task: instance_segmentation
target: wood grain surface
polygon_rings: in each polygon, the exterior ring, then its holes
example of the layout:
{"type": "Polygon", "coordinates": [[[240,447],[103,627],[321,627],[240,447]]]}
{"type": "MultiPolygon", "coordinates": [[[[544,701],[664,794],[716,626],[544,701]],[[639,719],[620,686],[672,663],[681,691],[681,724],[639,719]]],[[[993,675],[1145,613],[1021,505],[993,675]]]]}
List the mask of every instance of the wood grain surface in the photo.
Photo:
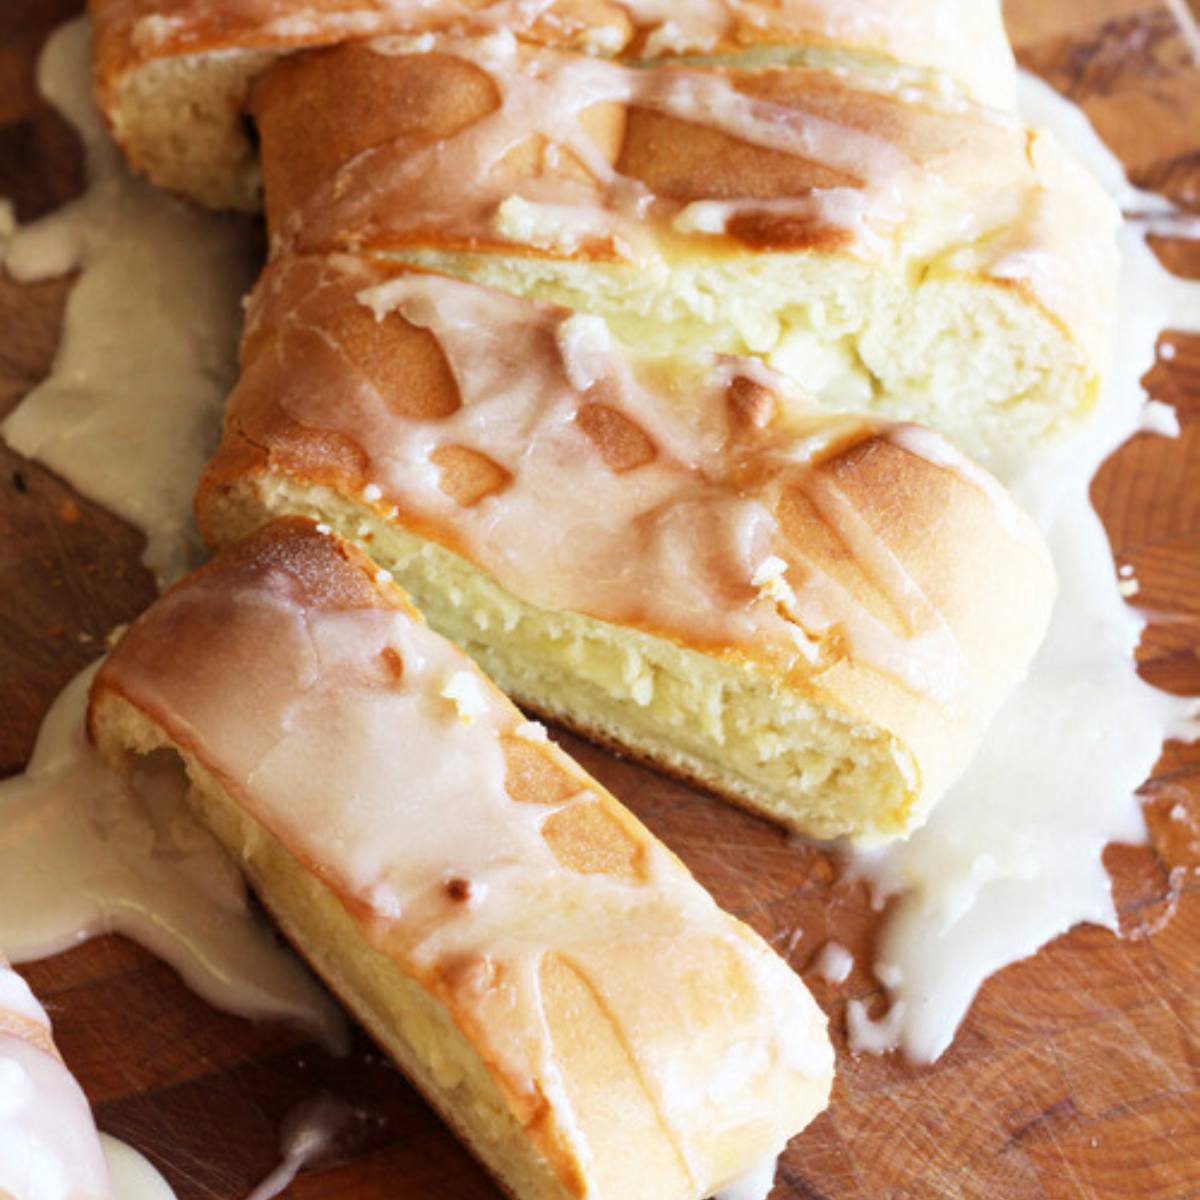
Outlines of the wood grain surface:
{"type": "MultiPolygon", "coordinates": [[[[851,996],[884,1003],[867,966],[880,918],[825,852],[795,849],[772,827],[566,737],[567,746],[678,852],[724,905],[754,925],[805,975],[828,1014],[839,1051],[839,1076],[832,1106],[792,1145],[781,1166],[775,1200],[942,1198],[1195,1200],[1200,1188],[1200,750],[1172,745],[1144,794],[1153,845],[1108,851],[1126,937],[1081,927],[987,983],[951,1050],[932,1068],[918,1069],[892,1058],[852,1057],[845,1049],[844,1008],[851,996]],[[811,970],[812,958],[830,937],[854,949],[858,966],[841,986],[825,985],[811,970]]],[[[362,1113],[328,1161],[298,1179],[288,1193],[299,1198],[495,1200],[493,1185],[363,1037],[350,1058],[334,1061],[283,1027],[251,1024],[211,1011],[160,962],[123,940],[106,937],[25,971],[52,1013],[62,1051],[94,1103],[101,1127],[135,1144],[157,1163],[183,1199],[236,1200],[276,1164],[279,1121],[295,1104],[322,1091],[344,1098],[362,1113]]],[[[92,657],[109,627],[136,614],[154,595],[151,580],[139,565],[140,537],[41,469],[0,446],[0,776],[21,769],[42,716],[58,689],[92,657]]],[[[1009,0],[1008,19],[1021,61],[1084,106],[1139,183],[1200,211],[1200,74],[1166,0],[1009,0]]],[[[1142,581],[1138,601],[1155,614],[1139,656],[1146,678],[1175,693],[1200,694],[1200,340],[1171,336],[1176,353],[1149,377],[1153,393],[1177,407],[1184,429],[1178,441],[1139,436],[1103,468],[1094,489],[1119,557],[1142,581]]],[[[0,188],[27,221],[72,196],[82,181],[74,135],[34,96],[33,63],[46,33],[78,8],[78,0],[0,0],[0,188]]],[[[0,414],[7,412],[48,369],[70,280],[23,288],[0,274],[0,414]]],[[[1200,248],[1163,242],[1160,251],[1173,270],[1200,277],[1200,248]]]]}

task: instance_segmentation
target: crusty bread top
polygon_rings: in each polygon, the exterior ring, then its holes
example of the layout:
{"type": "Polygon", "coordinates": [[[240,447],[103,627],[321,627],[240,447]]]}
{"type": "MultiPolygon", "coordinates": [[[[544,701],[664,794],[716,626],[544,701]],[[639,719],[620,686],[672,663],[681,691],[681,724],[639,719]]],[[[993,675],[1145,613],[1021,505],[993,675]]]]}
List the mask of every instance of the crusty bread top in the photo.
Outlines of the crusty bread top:
{"type": "Polygon", "coordinates": [[[413,0],[167,0],[89,0],[98,35],[101,75],[118,73],[150,60],[243,48],[277,48],[334,44],[351,38],[444,31],[483,34],[502,28],[533,42],[637,59],[670,56],[729,55],[760,47],[815,48],[870,56],[947,74],[990,103],[1012,104],[1013,66],[997,0],[807,0],[551,0],[450,0],[435,4],[413,0]]]}
{"type": "Polygon", "coordinates": [[[986,103],[1012,107],[1016,73],[995,0],[600,0],[306,0],[88,0],[93,20],[96,87],[100,110],[131,164],[157,182],[216,208],[256,209],[261,202],[254,147],[241,119],[249,85],[269,63],[302,47],[332,45],[367,36],[448,32],[477,37],[500,29],[534,44],[636,60],[669,55],[736,56],[743,62],[819,58],[843,60],[856,69],[872,71],[890,63],[915,86],[965,91],[986,103]]]}
{"type": "Polygon", "coordinates": [[[76,1081],[59,1058],[46,1014],[25,983],[0,954],[0,1195],[15,1200],[105,1200],[109,1193],[108,1172],[88,1103],[76,1081]]]}
{"type": "Polygon", "coordinates": [[[587,1176],[587,1112],[601,1112],[608,1087],[635,1079],[660,1118],[636,1152],[665,1145],[656,1195],[704,1196],[760,1157],[774,1152],[825,1103],[833,1067],[823,1017],[798,978],[752,932],[719,910],[674,856],[507,701],[464,655],[427,629],[399,591],[361,553],[299,518],[268,525],[179,584],[132,625],[95,678],[89,721],[103,744],[106,697],[118,696],[142,711],[336,894],[372,944],[439,998],[478,1051],[516,1116],[573,1192],[587,1176]],[[584,1007],[575,1023],[562,1008],[581,986],[594,997],[616,1037],[610,1057],[575,1077],[573,1047],[603,1041],[584,1007]],[[739,1162],[731,1165],[728,1133],[736,1127],[739,1162]]]}
{"type": "Polygon", "coordinates": [[[1094,365],[1103,359],[1115,280],[1112,234],[1119,217],[1105,193],[1048,135],[1030,130],[1015,118],[965,102],[832,70],[782,67],[755,71],[671,66],[641,69],[509,41],[432,38],[420,43],[389,40],[355,43],[289,57],[265,73],[253,90],[250,106],[260,132],[264,188],[273,244],[306,251],[491,251],[587,262],[718,258],[736,251],[818,251],[891,266],[919,277],[982,279],[1020,292],[1070,332],[1094,365]]]}
{"type": "Polygon", "coordinates": [[[937,796],[970,755],[982,729],[1030,659],[1046,627],[1054,584],[1047,554],[1033,525],[999,486],[938,436],[912,427],[817,411],[761,364],[728,357],[682,363],[631,359],[607,338],[603,322],[452,279],[335,256],[278,260],[267,269],[250,307],[240,381],[230,400],[222,445],[202,480],[196,505],[202,529],[212,544],[225,539],[224,505],[241,484],[267,474],[334,488],[350,500],[464,556],[525,602],[632,626],[688,647],[760,663],[808,696],[892,732],[918,757],[924,791],[937,796]]]}

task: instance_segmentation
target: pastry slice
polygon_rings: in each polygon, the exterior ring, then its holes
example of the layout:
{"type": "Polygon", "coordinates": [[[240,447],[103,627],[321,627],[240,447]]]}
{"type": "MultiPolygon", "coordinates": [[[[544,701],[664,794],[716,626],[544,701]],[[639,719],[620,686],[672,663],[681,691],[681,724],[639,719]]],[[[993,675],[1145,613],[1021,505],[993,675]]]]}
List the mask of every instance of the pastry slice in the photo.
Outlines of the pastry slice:
{"type": "Polygon", "coordinates": [[[783,371],[828,408],[861,410],[932,425],[985,465],[1009,467],[1034,444],[1077,426],[1096,400],[1111,340],[1119,214],[1104,190],[1055,140],[1005,113],[843,68],[663,66],[644,69],[498,40],[434,38],[417,42],[361,42],[292,56],[261,76],[249,105],[259,135],[267,216],[275,253],[342,250],[385,257],[601,316],[619,338],[640,351],[751,353],[783,371]]]}
{"type": "Polygon", "coordinates": [[[249,311],[239,383],[229,402],[223,440],[199,487],[196,512],[210,545],[227,544],[278,514],[304,513],[357,541],[406,588],[434,628],[464,647],[517,702],[811,835],[876,843],[911,830],[969,761],[989,720],[1024,672],[1045,630],[1055,583],[1038,531],[997,483],[937,436],[912,426],[823,413],[778,375],[749,360],[699,354],[676,360],[644,359],[622,352],[600,320],[441,276],[388,270],[377,262],[332,256],[277,259],[262,278],[249,311]]]}
{"type": "Polygon", "coordinates": [[[101,110],[131,163],[157,182],[213,206],[252,209],[260,204],[255,148],[240,115],[250,83],[274,61],[297,50],[381,35],[418,35],[439,31],[486,35],[502,29],[531,43],[635,60],[684,56],[766,63],[817,60],[875,73],[894,73],[902,85],[962,89],[992,104],[1012,106],[1015,69],[996,0],[831,0],[697,0],[668,4],[638,0],[550,0],[534,4],[502,0],[456,0],[437,4],[373,0],[308,0],[302,7],[285,0],[89,0],[94,29],[97,90],[101,110]]]}
{"type": "Polygon", "coordinates": [[[4,1200],[107,1200],[111,1191],[108,1170],[87,1098],[60,1058],[53,1041],[49,1019],[27,985],[0,954],[0,1197],[4,1200]]]}
{"type": "Polygon", "coordinates": [[[779,1151],[827,1103],[833,1064],[823,1016],[801,982],[755,933],[720,910],[675,857],[500,694],[462,653],[428,629],[397,587],[356,549],[304,519],[269,524],[179,584],[130,627],[96,677],[89,710],[91,736],[110,762],[170,749],[186,764],[194,808],[239,862],[285,933],[513,1197],[606,1200],[701,1200],[779,1151]]]}

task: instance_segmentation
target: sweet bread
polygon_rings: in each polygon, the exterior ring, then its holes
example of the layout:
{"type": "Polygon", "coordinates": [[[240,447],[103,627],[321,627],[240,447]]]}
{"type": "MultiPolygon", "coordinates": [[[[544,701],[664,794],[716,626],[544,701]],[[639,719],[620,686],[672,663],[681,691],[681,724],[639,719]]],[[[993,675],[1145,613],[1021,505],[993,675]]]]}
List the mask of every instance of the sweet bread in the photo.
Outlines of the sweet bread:
{"type": "Polygon", "coordinates": [[[449,278],[336,255],[276,260],[262,278],[249,307],[239,383],[229,401],[222,444],[200,483],[196,514],[210,545],[225,545],[279,512],[304,513],[357,540],[404,585],[435,628],[461,644],[518,702],[815,836],[873,842],[908,832],[968,761],[994,711],[1023,673],[1045,630],[1055,585],[1047,554],[1033,526],[996,482],[928,430],[822,412],[761,364],[727,357],[643,358],[621,350],[598,320],[449,278]]]}
{"type": "Polygon", "coordinates": [[[435,4],[396,0],[205,0],[88,0],[95,31],[96,80],[101,109],[131,162],[156,182],[214,206],[253,209],[260,203],[255,148],[239,115],[252,80],[279,57],[298,50],[368,37],[436,32],[483,33],[505,28],[528,42],[639,62],[664,57],[767,63],[816,61],[871,72],[893,72],[909,86],[960,89],[992,105],[1012,106],[1015,68],[995,0],[836,0],[710,0],[665,4],[657,0],[456,0],[435,4]]]}
{"type": "Polygon", "coordinates": [[[77,1082],[63,1063],[54,1044],[49,1019],[27,985],[0,954],[0,1196],[7,1200],[107,1200],[109,1193],[108,1170],[88,1102],[77,1082]]]}
{"type": "Polygon", "coordinates": [[[110,762],[170,747],[183,758],[191,783],[191,803],[243,867],[286,934],[514,1196],[641,1200],[706,1197],[771,1156],[827,1102],[833,1063],[822,1015],[800,981],[757,935],[719,909],[676,858],[506,700],[464,655],[428,629],[397,588],[358,550],[299,518],[266,525],[174,588],[131,626],[94,679],[89,711],[90,734],[110,762]]]}
{"type": "Polygon", "coordinates": [[[347,251],[415,265],[602,316],[617,337],[640,350],[666,354],[701,349],[760,356],[830,408],[864,410],[932,425],[986,465],[1008,467],[1034,444],[1074,425],[1094,404],[1108,348],[1116,272],[1116,207],[1096,182],[1052,139],[1006,114],[845,69],[663,66],[643,70],[497,38],[360,41],[291,57],[262,75],[248,102],[260,139],[266,208],[274,254],[347,251]]]}

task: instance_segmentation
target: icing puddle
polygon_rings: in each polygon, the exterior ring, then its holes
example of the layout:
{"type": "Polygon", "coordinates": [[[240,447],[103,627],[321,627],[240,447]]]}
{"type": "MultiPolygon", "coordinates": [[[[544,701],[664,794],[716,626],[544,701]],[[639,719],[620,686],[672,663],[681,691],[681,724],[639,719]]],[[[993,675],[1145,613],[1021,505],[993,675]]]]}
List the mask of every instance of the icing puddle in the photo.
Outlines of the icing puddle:
{"type": "MultiPolygon", "coordinates": [[[[1137,218],[1122,230],[1123,286],[1117,365],[1096,419],[1074,443],[1040,455],[1005,482],[1047,531],[1062,589],[1051,632],[1029,678],[1002,712],[976,761],[922,830],[900,845],[850,863],[879,899],[895,898],[879,938],[875,969],[893,1004],[880,1020],[853,1001],[847,1015],[853,1050],[879,1052],[899,1047],[913,1060],[930,1062],[946,1049],[984,979],[1081,921],[1118,927],[1103,851],[1111,841],[1142,843],[1147,835],[1136,791],[1152,771],[1165,739],[1193,734],[1195,705],[1160,693],[1138,678],[1132,657],[1146,622],[1125,600],[1137,582],[1120,576],[1088,496],[1089,483],[1107,454],[1139,430],[1172,434],[1178,425],[1163,405],[1148,406],[1140,383],[1163,329],[1200,331],[1200,287],[1166,273],[1146,243],[1146,232],[1190,229],[1162,198],[1137,192],[1076,108],[1028,76],[1020,85],[1023,112],[1060,135],[1137,218]]],[[[194,211],[128,176],[92,110],[87,75],[87,26],[80,20],[62,28],[48,43],[38,71],[42,90],[81,132],[91,184],[83,197],[41,222],[15,232],[7,248],[6,267],[19,280],[33,282],[79,267],[52,373],[3,424],[3,438],[148,534],[146,562],[163,581],[181,574],[196,553],[189,507],[195,478],[213,444],[222,400],[233,378],[240,302],[254,264],[247,223],[194,211]]],[[[0,787],[0,945],[18,961],[53,952],[99,931],[121,930],[168,959],[207,1000],[247,1015],[289,1017],[329,1033],[335,1021],[329,1002],[248,908],[241,882],[179,806],[179,780],[164,777],[135,795],[95,760],[81,733],[86,673],[71,684],[48,716],[30,771],[0,787]],[[56,883],[53,895],[30,879],[34,860],[56,883]]],[[[844,978],[849,964],[837,947],[820,969],[829,979],[844,978]]]]}
{"type": "Polygon", "coordinates": [[[874,968],[893,1005],[882,1021],[870,1022],[857,1001],[849,1012],[851,1049],[878,1052],[899,1047],[914,1061],[932,1062],[947,1048],[983,980],[1003,966],[1022,959],[1079,922],[1119,927],[1103,850],[1111,842],[1143,843],[1147,835],[1137,789],[1150,777],[1166,739],[1195,737],[1197,705],[1153,689],[1138,676],[1134,655],[1147,621],[1125,602],[1129,581],[1119,574],[1103,527],[1088,498],[1090,482],[1108,455],[1139,430],[1162,428],[1161,407],[1150,407],[1140,381],[1155,363],[1158,337],[1165,329],[1200,331],[1200,286],[1169,275],[1147,245],[1146,232],[1173,211],[1162,198],[1135,190],[1080,111],[1036,78],[1024,75],[1018,93],[1026,119],[1052,129],[1099,177],[1127,213],[1141,214],[1122,228],[1120,310],[1113,368],[1094,421],[1073,443],[1038,457],[1005,481],[1047,534],[1061,587],[1048,636],[1027,678],[997,718],[974,762],[921,828],[904,843],[854,861],[853,868],[870,882],[877,902],[897,897],[881,931],[874,968]]]}

